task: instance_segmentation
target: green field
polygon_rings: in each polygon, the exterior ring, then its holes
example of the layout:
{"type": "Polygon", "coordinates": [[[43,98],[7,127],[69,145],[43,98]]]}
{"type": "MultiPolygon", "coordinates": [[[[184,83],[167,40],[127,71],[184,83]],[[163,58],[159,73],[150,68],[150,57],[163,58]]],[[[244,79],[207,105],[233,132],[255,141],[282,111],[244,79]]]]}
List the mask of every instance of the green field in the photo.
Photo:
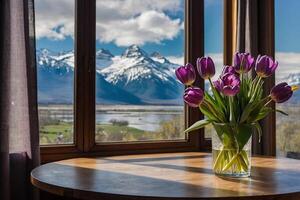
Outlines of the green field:
{"type": "MultiPolygon", "coordinates": [[[[150,131],[146,131],[131,127],[127,125],[109,124],[96,124],[95,132],[95,136],[96,142],[107,142],[134,141],[157,140],[166,140],[173,139],[184,138],[183,128],[180,117],[175,117],[174,119],[166,122],[162,122],[158,131],[154,132],[150,131]]],[[[48,121],[47,123],[41,123],[40,130],[40,142],[42,145],[53,144],[68,144],[73,143],[73,125],[74,124],[60,121],[56,121],[52,123],[48,121]]]]}
{"type": "Polygon", "coordinates": [[[40,142],[42,145],[49,144],[60,144],[58,143],[64,144],[68,144],[73,142],[73,124],[71,123],[61,122],[57,122],[59,123],[41,126],[40,127],[40,142]]]}
{"type": "MultiPolygon", "coordinates": [[[[95,138],[97,142],[119,142],[134,141],[157,140],[168,140],[184,138],[183,129],[183,116],[179,117],[176,117],[172,120],[161,123],[159,129],[154,132],[142,130],[128,126],[128,124],[97,124],[95,128],[95,138]]],[[[280,114],[276,114],[276,127],[277,149],[279,153],[283,154],[288,151],[295,152],[300,152],[300,125],[299,120],[300,106],[290,106],[280,105],[278,108],[287,112],[290,116],[284,116],[280,114]]],[[[40,142],[42,145],[53,144],[68,144],[73,143],[73,124],[71,123],[51,119],[48,117],[40,119],[40,142]]],[[[205,137],[210,138],[214,131],[212,125],[205,128],[205,137]]]]}

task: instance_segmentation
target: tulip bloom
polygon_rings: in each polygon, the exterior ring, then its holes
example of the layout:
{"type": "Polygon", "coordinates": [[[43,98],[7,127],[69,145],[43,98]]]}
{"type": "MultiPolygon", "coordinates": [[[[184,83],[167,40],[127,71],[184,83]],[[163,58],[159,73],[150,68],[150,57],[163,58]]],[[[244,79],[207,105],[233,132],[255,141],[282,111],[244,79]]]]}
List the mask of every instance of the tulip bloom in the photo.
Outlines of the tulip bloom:
{"type": "Polygon", "coordinates": [[[243,73],[246,73],[250,71],[254,64],[255,59],[248,53],[236,53],[234,56],[234,67],[237,73],[238,72],[239,74],[243,73]]]}
{"type": "Polygon", "coordinates": [[[271,76],[275,71],[278,66],[278,62],[274,60],[270,57],[266,55],[262,56],[258,56],[256,63],[255,69],[258,76],[264,78],[271,76]]]}
{"type": "Polygon", "coordinates": [[[225,65],[222,71],[221,75],[223,75],[227,73],[232,73],[238,75],[240,75],[234,70],[236,69],[232,66],[230,66],[226,65],[226,67],[225,65]]]}
{"type": "Polygon", "coordinates": [[[208,79],[214,76],[215,74],[215,66],[213,60],[209,57],[202,57],[197,59],[197,69],[200,76],[204,79],[208,79]]]}
{"type": "Polygon", "coordinates": [[[216,81],[214,83],[215,88],[220,92],[227,96],[235,96],[240,90],[240,79],[236,74],[232,73],[227,73],[222,76],[216,81]]]}
{"type": "Polygon", "coordinates": [[[188,86],[193,84],[196,78],[196,74],[193,65],[189,63],[188,63],[184,66],[180,66],[175,72],[176,75],[179,81],[185,85],[188,86]]]}
{"type": "Polygon", "coordinates": [[[203,89],[201,89],[197,87],[190,87],[186,89],[184,93],[184,100],[189,106],[194,107],[198,107],[202,102],[204,98],[204,94],[202,90],[203,89]]]}
{"type": "Polygon", "coordinates": [[[286,82],[283,82],[273,87],[270,93],[270,95],[273,101],[277,103],[282,103],[286,101],[291,98],[292,95],[294,90],[298,89],[297,87],[293,87],[289,86],[286,82]]]}

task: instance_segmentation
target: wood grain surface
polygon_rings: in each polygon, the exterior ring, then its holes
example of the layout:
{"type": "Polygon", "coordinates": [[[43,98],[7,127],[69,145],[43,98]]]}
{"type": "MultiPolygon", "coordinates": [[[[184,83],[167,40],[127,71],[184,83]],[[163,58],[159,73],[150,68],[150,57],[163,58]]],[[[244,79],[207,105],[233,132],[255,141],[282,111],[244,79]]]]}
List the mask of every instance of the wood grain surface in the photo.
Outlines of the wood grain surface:
{"type": "Polygon", "coordinates": [[[94,158],[79,158],[50,163],[40,166],[32,171],[31,178],[33,185],[45,191],[55,194],[63,196],[81,199],[123,199],[127,200],[148,199],[253,199],[257,200],[262,199],[287,199],[292,200],[300,199],[300,161],[286,158],[256,157],[252,158],[252,174],[250,178],[223,178],[214,175],[211,168],[211,154],[207,153],[193,152],[186,153],[152,154],[94,158]]]}

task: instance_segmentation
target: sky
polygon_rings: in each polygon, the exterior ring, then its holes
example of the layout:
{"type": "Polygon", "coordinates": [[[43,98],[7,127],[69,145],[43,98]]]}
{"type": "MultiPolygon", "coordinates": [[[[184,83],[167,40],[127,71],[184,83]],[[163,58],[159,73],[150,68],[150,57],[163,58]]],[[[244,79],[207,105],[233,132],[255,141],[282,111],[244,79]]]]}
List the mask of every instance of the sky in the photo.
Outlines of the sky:
{"type": "MultiPolygon", "coordinates": [[[[96,19],[96,38],[97,36],[96,49],[100,48],[109,49],[112,53],[117,55],[122,53],[126,47],[132,44],[137,44],[150,53],[154,51],[158,51],[165,56],[183,56],[184,44],[184,7],[183,0],[97,0],[96,19]]],[[[74,49],[73,41],[74,27],[74,0],[36,0],[36,26],[37,48],[47,48],[54,51],[62,51],[74,49]]],[[[299,38],[300,32],[300,13],[298,9],[300,6],[300,0],[275,0],[275,28],[276,52],[300,52],[299,38]]],[[[221,53],[223,48],[223,0],[205,0],[205,50],[206,54],[214,54],[221,53]]]]}
{"type": "MultiPolygon", "coordinates": [[[[101,48],[108,49],[114,54],[121,54],[130,44],[137,44],[150,53],[154,51],[158,51],[165,56],[183,56],[184,46],[184,0],[122,0],[97,0],[96,19],[96,35],[97,39],[96,48],[101,48]]],[[[74,19],[74,1],[70,0],[36,0],[36,26],[37,48],[47,48],[54,51],[63,51],[73,49],[74,19]]],[[[205,0],[205,35],[206,51],[212,53],[218,53],[222,51],[222,36],[223,24],[222,20],[223,12],[221,0],[205,0]]]]}

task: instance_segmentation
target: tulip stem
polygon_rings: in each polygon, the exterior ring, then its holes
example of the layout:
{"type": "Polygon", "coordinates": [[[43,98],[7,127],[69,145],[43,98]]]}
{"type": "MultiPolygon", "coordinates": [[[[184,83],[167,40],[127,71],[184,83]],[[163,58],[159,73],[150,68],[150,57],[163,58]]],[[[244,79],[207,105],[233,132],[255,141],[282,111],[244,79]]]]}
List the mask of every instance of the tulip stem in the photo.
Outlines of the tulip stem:
{"type": "Polygon", "coordinates": [[[213,94],[219,105],[221,106],[223,111],[225,110],[225,105],[223,103],[221,95],[219,93],[214,86],[214,85],[209,77],[208,79],[212,89],[213,94]]]}
{"type": "Polygon", "coordinates": [[[256,94],[259,87],[260,83],[262,79],[262,77],[259,77],[259,78],[255,86],[255,88],[252,96],[250,100],[251,103],[254,99],[252,99],[256,97],[256,94]]]}
{"type": "Polygon", "coordinates": [[[264,106],[266,106],[274,100],[270,99],[264,106]]]}
{"type": "Polygon", "coordinates": [[[234,99],[233,100],[234,97],[233,96],[229,96],[229,100],[230,114],[230,120],[229,118],[230,122],[235,122],[234,111],[233,107],[233,103],[234,99]]]}

